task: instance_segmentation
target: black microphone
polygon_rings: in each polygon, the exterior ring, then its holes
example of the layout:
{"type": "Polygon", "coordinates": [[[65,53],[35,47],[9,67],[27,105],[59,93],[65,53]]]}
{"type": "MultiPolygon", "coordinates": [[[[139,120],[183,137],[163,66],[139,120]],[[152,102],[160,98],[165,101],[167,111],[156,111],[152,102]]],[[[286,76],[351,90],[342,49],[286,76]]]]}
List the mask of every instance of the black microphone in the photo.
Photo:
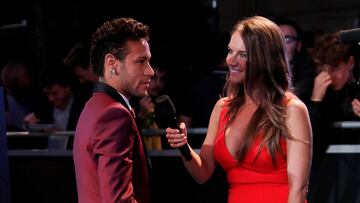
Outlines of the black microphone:
{"type": "Polygon", "coordinates": [[[356,29],[351,29],[342,31],[341,30],[339,34],[340,36],[340,41],[343,43],[360,43],[360,28],[354,28],[356,29]]]}
{"type": "MultiPolygon", "coordinates": [[[[175,107],[168,95],[163,95],[158,97],[155,101],[155,118],[157,122],[157,123],[161,128],[165,128],[169,127],[175,129],[180,129],[176,116],[176,112],[175,107]]],[[[184,157],[186,161],[190,161],[192,158],[190,149],[188,145],[184,145],[179,148],[182,155],[184,157]]]]}

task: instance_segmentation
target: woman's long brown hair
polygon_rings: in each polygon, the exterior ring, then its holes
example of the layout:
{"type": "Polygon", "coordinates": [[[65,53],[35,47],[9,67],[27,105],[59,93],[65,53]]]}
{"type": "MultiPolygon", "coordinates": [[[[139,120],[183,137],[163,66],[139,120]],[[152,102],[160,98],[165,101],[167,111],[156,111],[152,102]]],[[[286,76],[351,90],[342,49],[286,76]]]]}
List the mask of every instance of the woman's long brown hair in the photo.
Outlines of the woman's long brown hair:
{"type": "Polygon", "coordinates": [[[251,119],[248,127],[245,132],[245,139],[241,144],[238,153],[238,160],[241,161],[244,157],[253,141],[260,130],[264,132],[263,142],[259,146],[257,157],[262,147],[266,146],[271,156],[274,166],[276,163],[275,158],[276,150],[285,157],[284,153],[280,145],[280,138],[283,136],[290,139],[293,139],[289,133],[285,123],[286,113],[286,92],[291,85],[290,83],[289,68],[285,55],[285,42],[281,31],[275,23],[263,17],[258,16],[254,16],[241,21],[234,27],[233,34],[240,34],[244,42],[248,57],[244,83],[238,84],[234,84],[227,80],[226,88],[229,99],[228,105],[229,109],[228,113],[229,119],[228,126],[234,121],[237,114],[242,109],[245,102],[245,91],[255,101],[259,102],[258,107],[251,119]]]}

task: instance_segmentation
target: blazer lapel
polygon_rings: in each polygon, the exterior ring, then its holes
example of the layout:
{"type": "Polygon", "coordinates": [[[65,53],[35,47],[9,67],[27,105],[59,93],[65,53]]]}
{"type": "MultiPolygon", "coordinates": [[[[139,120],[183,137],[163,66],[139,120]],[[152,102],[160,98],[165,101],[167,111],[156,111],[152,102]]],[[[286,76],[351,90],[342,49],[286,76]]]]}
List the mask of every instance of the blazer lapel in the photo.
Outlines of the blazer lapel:
{"type": "MultiPolygon", "coordinates": [[[[120,103],[127,109],[128,109],[132,116],[133,116],[135,125],[136,127],[135,117],[135,113],[133,109],[130,110],[124,99],[122,97],[117,91],[116,89],[105,83],[101,82],[98,82],[94,84],[93,92],[102,92],[108,95],[120,103]]],[[[142,144],[142,150],[140,151],[143,151],[145,156],[148,161],[147,162],[148,167],[151,168],[151,163],[146,150],[145,147],[143,139],[139,132],[137,128],[136,129],[137,133],[140,138],[141,146],[142,144]]]]}

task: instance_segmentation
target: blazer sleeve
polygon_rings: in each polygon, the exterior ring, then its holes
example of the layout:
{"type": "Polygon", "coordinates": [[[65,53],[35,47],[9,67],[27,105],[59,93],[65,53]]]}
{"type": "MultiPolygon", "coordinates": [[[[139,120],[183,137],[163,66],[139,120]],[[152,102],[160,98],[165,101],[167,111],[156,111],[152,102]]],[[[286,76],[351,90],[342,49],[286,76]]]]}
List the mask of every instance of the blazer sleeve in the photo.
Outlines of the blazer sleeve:
{"type": "Polygon", "coordinates": [[[133,175],[133,162],[132,157],[134,142],[134,127],[132,124],[130,114],[125,108],[110,107],[104,110],[98,121],[95,132],[96,136],[92,141],[93,143],[95,157],[98,163],[97,170],[101,195],[104,203],[117,202],[121,203],[124,202],[137,202],[135,199],[132,181],[133,175]]]}

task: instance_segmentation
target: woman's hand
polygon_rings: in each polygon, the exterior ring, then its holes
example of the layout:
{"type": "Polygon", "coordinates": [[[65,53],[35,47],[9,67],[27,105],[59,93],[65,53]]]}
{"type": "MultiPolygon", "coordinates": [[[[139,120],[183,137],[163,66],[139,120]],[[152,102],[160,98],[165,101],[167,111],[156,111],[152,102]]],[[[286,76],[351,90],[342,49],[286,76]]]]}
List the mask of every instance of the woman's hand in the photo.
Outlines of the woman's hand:
{"type": "Polygon", "coordinates": [[[186,127],[184,123],[181,123],[180,126],[180,130],[178,129],[167,128],[166,131],[166,137],[169,144],[172,148],[178,148],[186,144],[187,144],[187,132],[186,127]]]}

